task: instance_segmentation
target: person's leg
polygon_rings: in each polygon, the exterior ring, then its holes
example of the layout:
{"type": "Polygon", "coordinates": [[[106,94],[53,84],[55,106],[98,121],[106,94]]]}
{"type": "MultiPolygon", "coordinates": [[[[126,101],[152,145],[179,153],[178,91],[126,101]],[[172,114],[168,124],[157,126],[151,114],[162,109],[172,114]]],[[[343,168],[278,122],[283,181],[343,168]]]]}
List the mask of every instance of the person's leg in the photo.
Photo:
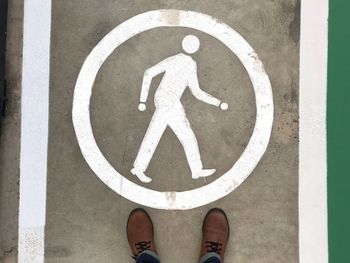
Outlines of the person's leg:
{"type": "Polygon", "coordinates": [[[130,247],[131,248],[132,256],[136,261],[136,263],[160,263],[160,260],[156,253],[156,249],[154,241],[154,233],[152,220],[145,210],[138,208],[132,211],[129,216],[127,223],[127,236],[130,247]]]}
{"type": "Polygon", "coordinates": [[[142,142],[136,158],[134,162],[134,166],[130,173],[135,175],[143,182],[147,183],[151,181],[151,178],[147,177],[144,173],[146,170],[152,158],[158,144],[165,130],[167,125],[166,120],[167,119],[161,111],[156,110],[153,116],[142,142]]]}
{"type": "Polygon", "coordinates": [[[224,260],[224,255],[227,245],[229,237],[230,230],[228,221],[226,215],[224,211],[218,208],[214,208],[209,211],[205,217],[203,222],[202,229],[202,244],[200,254],[200,259],[199,263],[222,263],[224,260]]]}
{"type": "Polygon", "coordinates": [[[188,163],[192,173],[192,177],[197,180],[200,177],[204,177],[212,175],[217,170],[213,169],[207,169],[203,170],[203,167],[200,155],[198,144],[196,137],[186,116],[183,107],[175,109],[177,110],[172,113],[173,116],[169,119],[169,125],[176,135],[181,143],[184,149],[188,163]]]}

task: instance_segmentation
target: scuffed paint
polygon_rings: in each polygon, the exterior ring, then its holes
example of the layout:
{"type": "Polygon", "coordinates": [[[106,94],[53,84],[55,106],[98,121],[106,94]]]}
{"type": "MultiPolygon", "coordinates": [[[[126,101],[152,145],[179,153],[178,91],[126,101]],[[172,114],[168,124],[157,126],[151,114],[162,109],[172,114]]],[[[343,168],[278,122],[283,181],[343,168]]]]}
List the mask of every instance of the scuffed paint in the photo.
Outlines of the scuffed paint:
{"type": "Polygon", "coordinates": [[[180,21],[180,11],[178,10],[168,10],[168,11],[163,13],[163,16],[165,20],[166,20],[168,24],[174,26],[178,26],[180,21]]]}
{"type": "Polygon", "coordinates": [[[19,229],[19,253],[18,262],[23,263],[40,263],[44,262],[44,227],[34,227],[24,228],[24,227],[19,229]]]}

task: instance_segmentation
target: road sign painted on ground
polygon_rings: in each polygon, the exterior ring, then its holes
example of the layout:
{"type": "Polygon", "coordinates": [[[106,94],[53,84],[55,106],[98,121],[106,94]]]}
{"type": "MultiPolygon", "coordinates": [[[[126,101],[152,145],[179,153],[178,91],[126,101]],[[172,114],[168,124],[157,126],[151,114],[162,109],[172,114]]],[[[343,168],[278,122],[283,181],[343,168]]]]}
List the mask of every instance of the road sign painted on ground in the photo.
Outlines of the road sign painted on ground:
{"type": "MultiPolygon", "coordinates": [[[[273,116],[273,106],[272,91],[270,81],[258,56],[248,43],[234,30],[225,24],[212,17],[197,12],[176,10],[159,10],[144,13],[136,16],[119,25],[104,38],[94,49],[85,61],[79,75],[75,89],[73,108],[73,120],[80,147],[86,160],[99,178],[115,191],[134,202],[151,207],[166,209],[188,209],[207,204],[227,195],[243,182],[253,170],[265,152],[271,132],[273,116]],[[140,186],[129,181],[127,176],[120,175],[104,157],[95,141],[90,121],[90,100],[94,81],[99,70],[103,63],[116,48],[135,35],[151,29],[161,27],[187,27],[202,31],[223,42],[240,60],[247,71],[253,85],[256,102],[256,115],[255,128],[247,146],[241,156],[228,172],[214,182],[201,188],[183,192],[157,192],[140,186]]],[[[164,72],[164,76],[154,98],[156,108],[133,165],[131,173],[137,176],[142,182],[147,183],[153,179],[145,175],[146,170],[167,125],[173,130],[183,146],[191,171],[193,179],[210,176],[214,173],[216,169],[203,169],[196,136],[192,129],[180,100],[187,86],[199,100],[227,110],[228,105],[224,103],[205,92],[199,87],[196,62],[188,55],[181,53],[166,59],[146,70],[142,85],[139,109],[144,110],[147,97],[152,78],[164,72]]],[[[201,41],[195,36],[189,35],[183,39],[182,45],[185,52],[189,54],[197,52],[201,41]]]]}
{"type": "MultiPolygon", "coordinates": [[[[25,2],[22,111],[21,184],[19,227],[19,262],[90,262],[110,262],[117,256],[127,262],[128,251],[124,238],[126,216],[133,207],[141,205],[172,211],[150,210],[158,228],[169,262],[176,262],[175,246],[179,244],[197,244],[201,214],[211,206],[219,206],[226,210],[236,237],[230,241],[227,260],[249,262],[327,262],[326,178],[325,123],[327,23],[327,1],[302,1],[301,38],[299,42],[300,16],[300,2],[295,0],[260,1],[248,0],[218,2],[184,1],[166,1],[162,4],[142,1],[136,5],[131,1],[115,2],[104,0],[82,4],[81,0],[47,1],[29,0],[25,2]]],[[[183,255],[194,260],[198,256],[185,248],[183,255]]]]}

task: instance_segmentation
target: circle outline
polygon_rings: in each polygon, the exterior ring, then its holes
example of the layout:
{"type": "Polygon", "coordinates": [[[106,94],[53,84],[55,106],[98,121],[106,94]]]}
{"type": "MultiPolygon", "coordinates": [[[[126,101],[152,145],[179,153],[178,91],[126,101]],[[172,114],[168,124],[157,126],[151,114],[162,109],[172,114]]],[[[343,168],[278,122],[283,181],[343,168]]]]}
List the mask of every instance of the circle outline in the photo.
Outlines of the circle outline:
{"type": "Polygon", "coordinates": [[[110,188],[122,196],[136,203],[153,208],[171,210],[185,210],[202,206],[215,201],[229,194],[242,183],[249,176],[261,159],[266,150],[270,138],[273,121],[273,98],[271,84],[263,65],[255,51],[239,33],[221,21],[208,15],[191,11],[164,9],[145,12],[131,18],[116,27],[100,41],[87,57],[80,71],[74,91],[72,115],[73,124],[79,145],[86,162],[98,177],[110,188]],[[239,158],[233,165],[231,169],[214,181],[209,184],[196,189],[180,192],[161,192],[143,187],[132,182],[117,172],[105,158],[98,147],[94,137],[90,119],[90,100],[95,79],[98,72],[104,62],[115,49],[129,39],[140,33],[159,27],[184,27],[199,30],[206,33],[219,40],[237,56],[247,71],[253,85],[256,103],[256,120],[253,133],[245,149],[239,158]]]}

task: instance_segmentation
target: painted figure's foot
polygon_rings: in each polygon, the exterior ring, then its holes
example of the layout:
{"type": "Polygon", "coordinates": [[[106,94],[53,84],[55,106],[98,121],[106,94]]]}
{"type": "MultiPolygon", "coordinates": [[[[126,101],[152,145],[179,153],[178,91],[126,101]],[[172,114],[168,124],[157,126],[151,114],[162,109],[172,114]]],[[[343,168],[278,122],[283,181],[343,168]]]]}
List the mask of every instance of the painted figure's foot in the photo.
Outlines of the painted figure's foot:
{"type": "Polygon", "coordinates": [[[154,252],[155,254],[156,250],[154,240],[154,232],[152,220],[145,210],[141,209],[142,208],[137,208],[132,211],[129,216],[127,223],[127,236],[133,257],[135,260],[138,256],[138,255],[145,251],[145,250],[154,252]]]}
{"type": "Polygon", "coordinates": [[[197,179],[201,177],[207,177],[215,173],[216,171],[216,169],[203,169],[197,172],[192,174],[192,178],[195,179],[197,179]]]}
{"type": "Polygon", "coordinates": [[[207,257],[217,257],[218,254],[221,259],[221,262],[224,262],[224,257],[225,251],[229,238],[230,231],[229,224],[227,217],[225,213],[222,209],[216,208],[212,208],[207,214],[204,219],[202,227],[202,242],[200,254],[200,258],[207,257]]]}
{"type": "Polygon", "coordinates": [[[130,172],[134,175],[138,177],[139,180],[145,183],[148,183],[152,181],[152,179],[145,175],[144,172],[135,168],[132,168],[130,172]]]}

